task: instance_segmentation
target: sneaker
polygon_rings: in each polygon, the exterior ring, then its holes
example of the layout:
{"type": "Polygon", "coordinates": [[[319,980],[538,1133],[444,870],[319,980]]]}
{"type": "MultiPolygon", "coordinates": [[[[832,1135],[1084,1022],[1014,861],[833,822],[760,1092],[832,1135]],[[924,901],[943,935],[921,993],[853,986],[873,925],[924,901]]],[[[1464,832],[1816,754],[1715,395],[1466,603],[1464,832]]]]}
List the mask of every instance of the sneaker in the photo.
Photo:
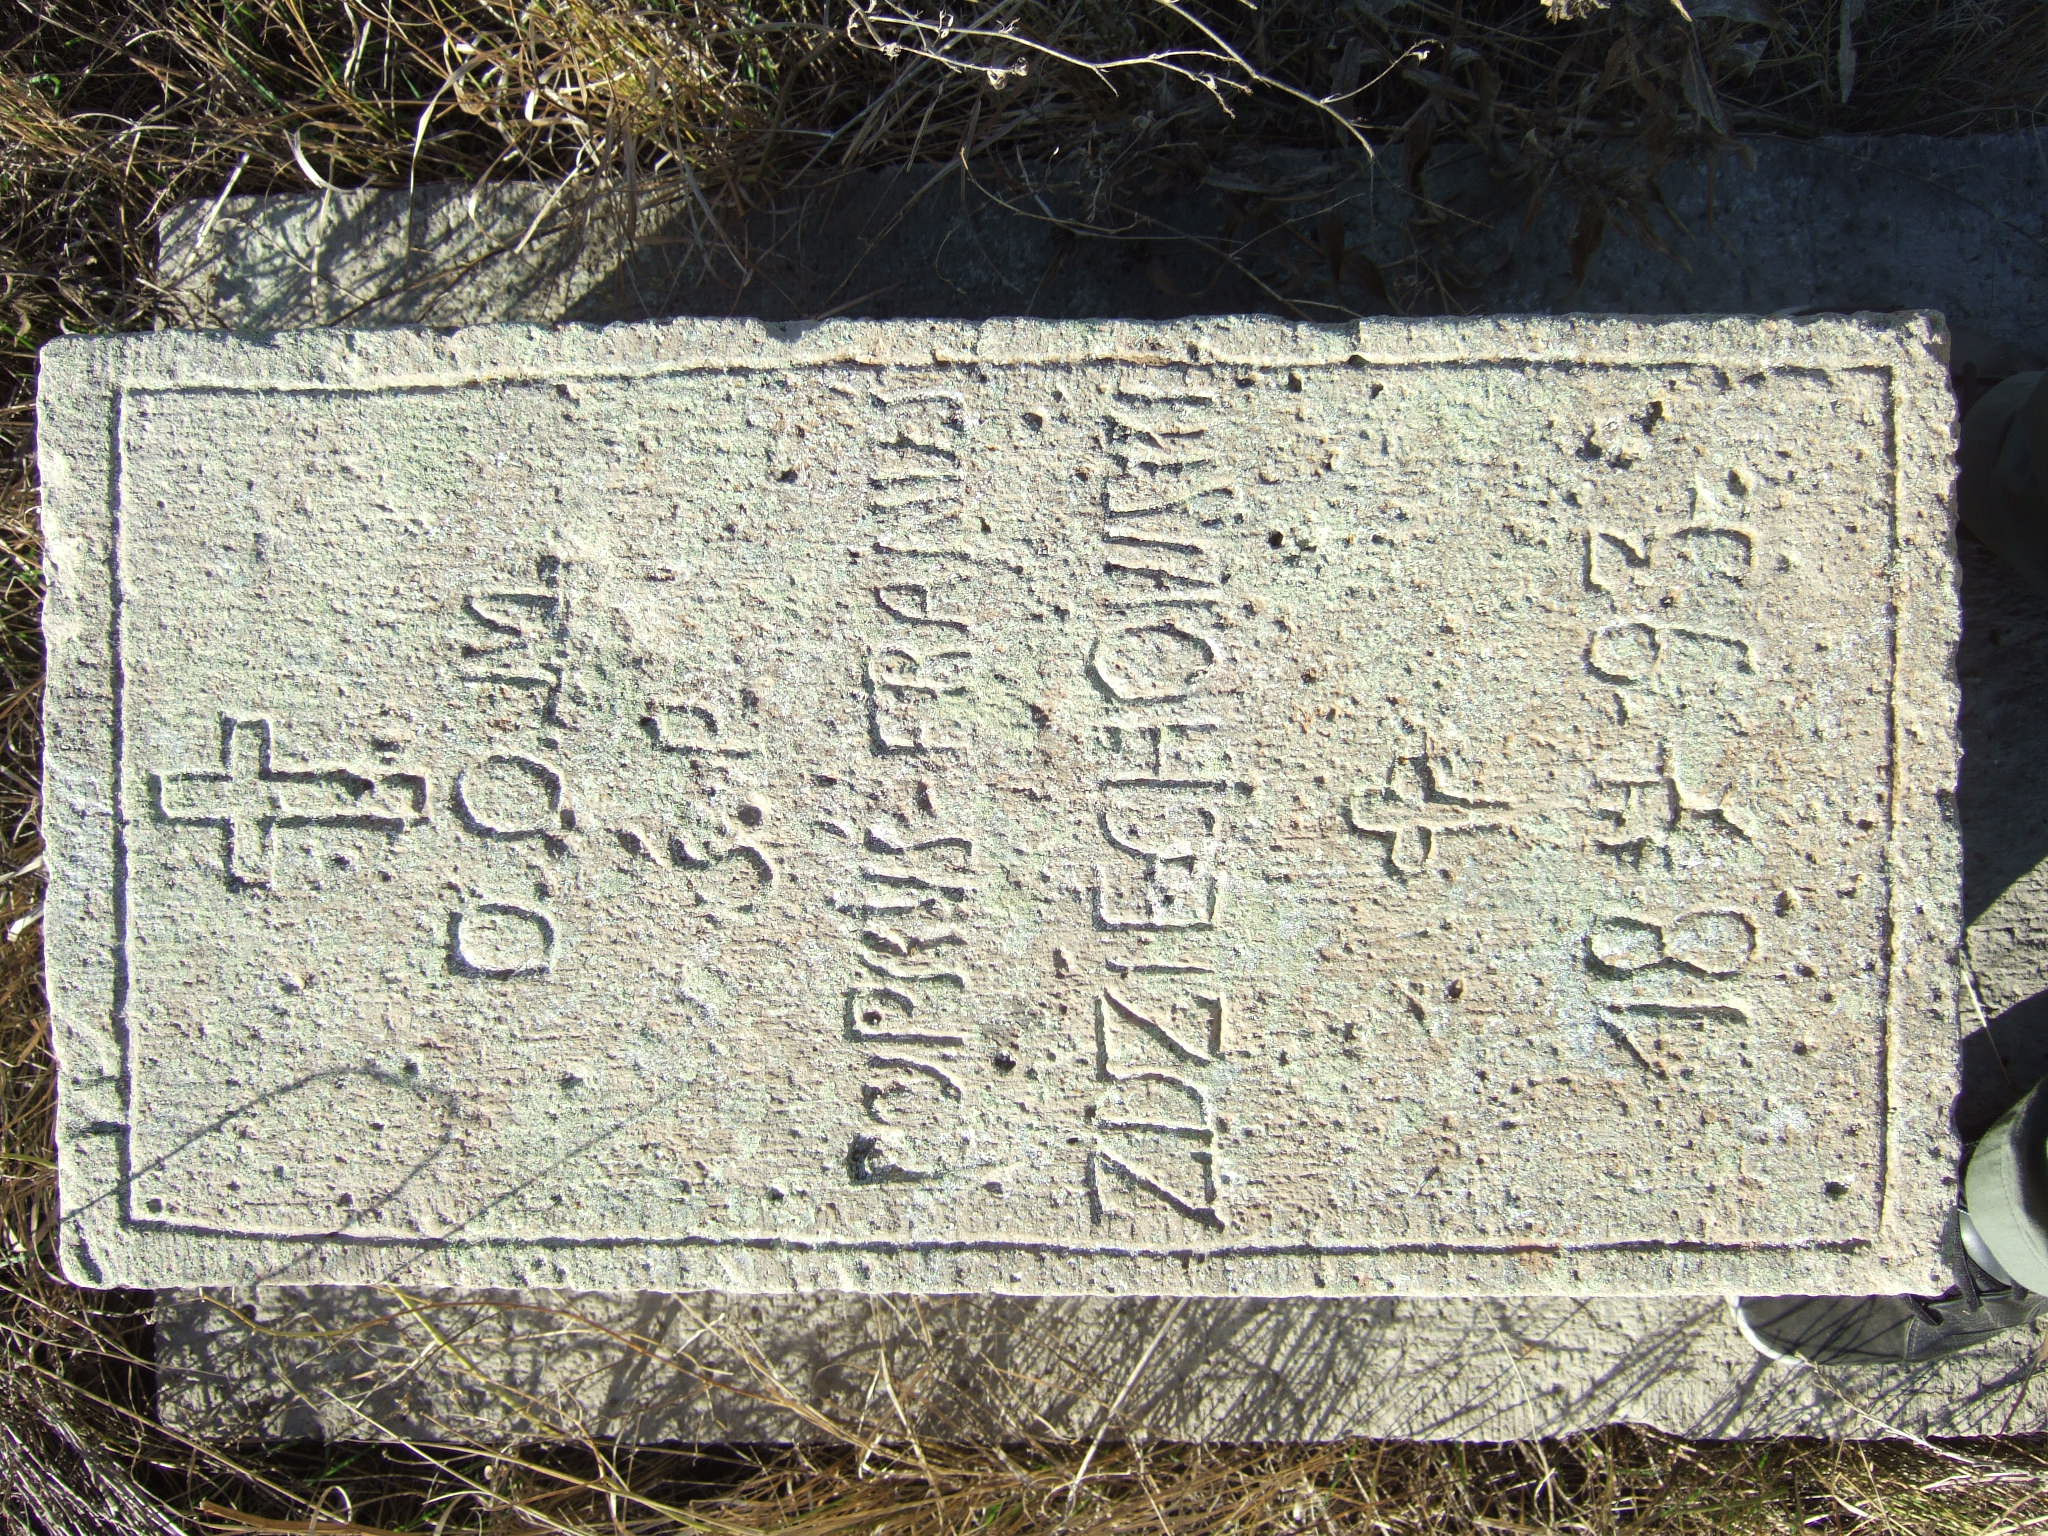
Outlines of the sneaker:
{"type": "Polygon", "coordinates": [[[2000,1334],[2029,1325],[2048,1308],[2048,1297],[2028,1290],[1986,1266],[1987,1255],[1973,1253],[1964,1213],[1957,1209],[1945,1228],[1941,1250],[1957,1284],[1940,1296],[1822,1297],[1731,1297],[1731,1308],[1738,1331],[1762,1354],[1771,1359],[1796,1359],[1819,1365],[1906,1364],[1927,1361],[1983,1345],[2000,1334]]]}

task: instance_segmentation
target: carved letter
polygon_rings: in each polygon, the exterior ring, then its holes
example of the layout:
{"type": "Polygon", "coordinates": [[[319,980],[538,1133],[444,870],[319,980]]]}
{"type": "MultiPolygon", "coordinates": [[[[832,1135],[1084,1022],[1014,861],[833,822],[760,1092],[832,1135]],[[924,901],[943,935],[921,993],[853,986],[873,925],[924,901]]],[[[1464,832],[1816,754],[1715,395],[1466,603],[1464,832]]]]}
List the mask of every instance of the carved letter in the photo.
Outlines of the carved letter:
{"type": "Polygon", "coordinates": [[[1154,623],[1127,625],[1097,640],[1090,658],[1091,673],[1112,698],[1123,703],[1173,702],[1188,698],[1204,674],[1219,660],[1220,650],[1213,640],[1172,620],[1154,623]]]}
{"type": "Polygon", "coordinates": [[[554,921],[543,911],[512,903],[488,901],[455,913],[450,920],[450,963],[456,973],[495,979],[505,979],[546,974],[552,969],[557,936],[554,921]]]}

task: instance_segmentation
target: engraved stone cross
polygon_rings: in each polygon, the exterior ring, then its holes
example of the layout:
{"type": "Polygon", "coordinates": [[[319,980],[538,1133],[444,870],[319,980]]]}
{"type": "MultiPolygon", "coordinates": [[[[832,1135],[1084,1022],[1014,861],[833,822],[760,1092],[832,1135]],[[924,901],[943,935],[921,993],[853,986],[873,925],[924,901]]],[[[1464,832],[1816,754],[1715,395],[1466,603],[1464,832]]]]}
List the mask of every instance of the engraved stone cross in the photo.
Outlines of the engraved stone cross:
{"type": "Polygon", "coordinates": [[[410,773],[364,774],[348,768],[279,767],[274,758],[271,722],[221,717],[221,770],[151,775],[154,805],[159,818],[172,824],[216,826],[224,830],[224,869],[232,885],[267,885],[271,881],[276,827],[339,826],[397,831],[427,819],[426,776],[410,773]]]}
{"type": "Polygon", "coordinates": [[[1397,756],[1388,769],[1384,786],[1376,791],[1355,790],[1346,805],[1346,819],[1357,834],[1386,839],[1385,863],[1389,871],[1406,879],[1437,865],[1439,840],[1451,835],[1504,829],[1510,801],[1480,797],[1464,788],[1462,770],[1454,758],[1425,744],[1422,752],[1397,756]]]}

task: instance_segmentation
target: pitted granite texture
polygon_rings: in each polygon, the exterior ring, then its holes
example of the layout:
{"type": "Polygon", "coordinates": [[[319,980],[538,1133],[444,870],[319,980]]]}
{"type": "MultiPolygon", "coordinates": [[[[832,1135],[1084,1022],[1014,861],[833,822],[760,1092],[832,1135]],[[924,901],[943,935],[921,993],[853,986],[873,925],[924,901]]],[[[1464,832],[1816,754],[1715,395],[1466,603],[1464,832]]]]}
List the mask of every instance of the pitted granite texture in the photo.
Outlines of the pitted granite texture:
{"type": "Polygon", "coordinates": [[[45,352],[42,443],[50,556],[49,967],[61,1053],[65,1264],[94,1284],[360,1281],[593,1287],[1347,1295],[1927,1289],[1954,1148],[1956,871],[1950,407],[1936,326],[1894,318],[1373,323],[663,325],[63,341],[45,352]]]}

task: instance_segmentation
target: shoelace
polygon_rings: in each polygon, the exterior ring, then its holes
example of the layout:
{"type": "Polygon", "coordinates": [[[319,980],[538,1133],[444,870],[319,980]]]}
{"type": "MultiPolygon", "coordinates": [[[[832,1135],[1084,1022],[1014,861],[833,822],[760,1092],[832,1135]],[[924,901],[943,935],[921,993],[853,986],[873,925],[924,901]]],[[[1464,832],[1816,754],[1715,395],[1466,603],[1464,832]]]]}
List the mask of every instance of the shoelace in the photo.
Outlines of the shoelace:
{"type": "Polygon", "coordinates": [[[1974,1312],[1981,1309],[1986,1298],[2005,1298],[2017,1288],[1997,1281],[1971,1258],[1962,1240],[1960,1209],[1952,1209],[1944,1225],[1939,1252],[1957,1283],[1937,1297],[1908,1296],[1904,1299],[1909,1308],[1929,1327],[1941,1327],[1947,1320],[1938,1308],[1961,1302],[1961,1312],[1974,1312]]]}

